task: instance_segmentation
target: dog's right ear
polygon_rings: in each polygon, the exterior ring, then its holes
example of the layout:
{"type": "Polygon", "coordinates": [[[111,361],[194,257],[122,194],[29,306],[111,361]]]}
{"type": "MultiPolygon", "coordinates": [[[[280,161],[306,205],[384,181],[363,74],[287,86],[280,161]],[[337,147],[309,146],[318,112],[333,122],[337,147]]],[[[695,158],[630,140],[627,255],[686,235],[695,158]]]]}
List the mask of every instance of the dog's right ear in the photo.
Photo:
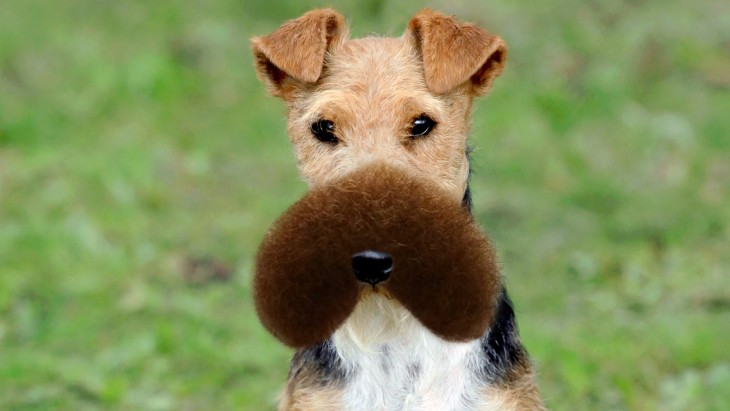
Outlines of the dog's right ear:
{"type": "Polygon", "coordinates": [[[325,62],[326,52],[341,41],[346,35],[344,19],[340,14],[331,9],[318,9],[306,13],[300,17],[286,22],[278,29],[270,35],[263,37],[256,37],[252,39],[252,45],[258,77],[268,86],[271,94],[285,99],[302,83],[315,83],[321,76],[325,62]]]}
{"type": "Polygon", "coordinates": [[[420,54],[424,68],[424,76],[428,87],[434,94],[442,94],[450,91],[463,84],[468,84],[474,95],[482,95],[489,91],[494,79],[502,73],[506,59],[506,45],[502,39],[483,30],[473,24],[460,22],[453,18],[442,13],[424,9],[413,17],[408,25],[406,37],[420,54]]]}

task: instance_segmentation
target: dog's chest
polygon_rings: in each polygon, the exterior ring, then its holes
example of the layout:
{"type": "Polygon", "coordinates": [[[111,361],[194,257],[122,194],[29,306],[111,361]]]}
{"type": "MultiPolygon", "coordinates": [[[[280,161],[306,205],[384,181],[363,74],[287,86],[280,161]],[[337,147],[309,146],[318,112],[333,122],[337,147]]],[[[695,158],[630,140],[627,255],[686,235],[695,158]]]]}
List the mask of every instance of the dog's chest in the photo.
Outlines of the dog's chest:
{"type": "Polygon", "coordinates": [[[340,338],[340,345],[345,353],[343,358],[345,367],[349,370],[345,383],[343,397],[345,409],[349,411],[372,410],[406,410],[415,411],[438,410],[442,411],[475,409],[479,403],[479,390],[484,386],[475,373],[480,361],[477,343],[449,343],[439,339],[427,332],[421,332],[403,339],[397,339],[381,345],[371,351],[359,350],[347,345],[340,338]]]}

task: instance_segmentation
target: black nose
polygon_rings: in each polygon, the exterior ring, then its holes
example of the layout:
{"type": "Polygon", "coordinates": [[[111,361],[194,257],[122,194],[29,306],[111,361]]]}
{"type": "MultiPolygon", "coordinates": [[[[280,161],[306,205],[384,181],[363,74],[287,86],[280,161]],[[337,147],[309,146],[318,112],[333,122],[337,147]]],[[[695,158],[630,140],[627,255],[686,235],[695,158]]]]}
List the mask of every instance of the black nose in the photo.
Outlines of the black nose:
{"type": "Polygon", "coordinates": [[[352,267],[357,279],[362,282],[368,283],[373,286],[389,278],[393,265],[392,257],[387,253],[376,251],[369,250],[355,253],[352,258],[352,267]]]}

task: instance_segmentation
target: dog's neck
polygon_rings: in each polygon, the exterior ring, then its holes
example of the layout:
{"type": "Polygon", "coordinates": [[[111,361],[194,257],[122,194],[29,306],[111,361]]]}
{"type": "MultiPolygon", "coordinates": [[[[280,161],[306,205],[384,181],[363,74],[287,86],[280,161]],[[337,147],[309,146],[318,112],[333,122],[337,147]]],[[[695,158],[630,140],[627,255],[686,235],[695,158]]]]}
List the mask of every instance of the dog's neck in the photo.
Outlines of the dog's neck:
{"type": "Polygon", "coordinates": [[[483,384],[479,377],[479,370],[484,367],[479,340],[463,343],[445,341],[435,336],[395,301],[378,295],[373,295],[360,302],[352,316],[334,335],[332,341],[343,368],[348,375],[343,401],[346,410],[464,410],[477,409],[479,398],[479,391],[483,384]]]}

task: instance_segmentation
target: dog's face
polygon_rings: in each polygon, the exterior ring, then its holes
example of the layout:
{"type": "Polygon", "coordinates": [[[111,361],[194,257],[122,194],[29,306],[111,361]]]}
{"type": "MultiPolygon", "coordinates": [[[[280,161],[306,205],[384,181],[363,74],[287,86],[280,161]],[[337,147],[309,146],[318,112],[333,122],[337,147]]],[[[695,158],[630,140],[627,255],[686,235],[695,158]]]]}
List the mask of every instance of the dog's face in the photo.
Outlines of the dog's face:
{"type": "Polygon", "coordinates": [[[401,38],[370,37],[348,41],[343,17],[331,9],[313,11],[286,23],[271,35],[253,39],[253,47],[259,76],[268,86],[271,93],[283,99],[288,106],[288,133],[294,148],[301,176],[312,187],[321,186],[377,159],[404,168],[420,177],[433,181],[455,198],[461,198],[465,193],[469,168],[466,152],[471,99],[488,91],[494,78],[501,73],[506,56],[504,41],[470,24],[464,24],[442,14],[425,10],[413,17],[401,38]]]}

